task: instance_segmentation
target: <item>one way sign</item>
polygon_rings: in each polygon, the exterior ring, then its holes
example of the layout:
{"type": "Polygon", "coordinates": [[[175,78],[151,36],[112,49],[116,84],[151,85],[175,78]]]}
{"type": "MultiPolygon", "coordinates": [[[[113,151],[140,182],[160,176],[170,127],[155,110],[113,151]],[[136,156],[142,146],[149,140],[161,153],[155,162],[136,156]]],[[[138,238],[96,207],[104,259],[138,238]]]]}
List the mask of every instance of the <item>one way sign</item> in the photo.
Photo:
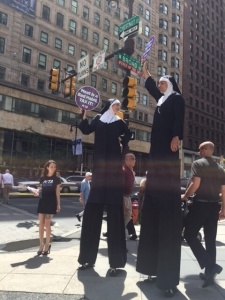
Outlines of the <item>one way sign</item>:
{"type": "Polygon", "coordinates": [[[142,32],[142,23],[139,16],[135,16],[131,18],[130,18],[120,25],[118,30],[119,32],[119,39],[123,39],[127,37],[132,35],[132,36],[143,33],[142,32]]]}

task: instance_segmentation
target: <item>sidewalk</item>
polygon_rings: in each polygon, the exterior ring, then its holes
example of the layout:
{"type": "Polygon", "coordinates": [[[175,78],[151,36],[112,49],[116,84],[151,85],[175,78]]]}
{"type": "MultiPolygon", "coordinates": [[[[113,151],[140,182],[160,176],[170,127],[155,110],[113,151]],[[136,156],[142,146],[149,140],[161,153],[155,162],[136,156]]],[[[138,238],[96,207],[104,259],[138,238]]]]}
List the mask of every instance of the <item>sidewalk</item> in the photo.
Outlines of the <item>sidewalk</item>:
{"type": "MultiPolygon", "coordinates": [[[[55,294],[53,298],[59,295],[70,296],[74,295],[73,299],[96,300],[148,300],[153,300],[164,299],[163,295],[154,283],[149,283],[143,282],[147,277],[136,272],[135,267],[138,241],[127,241],[128,255],[127,265],[123,270],[121,269],[117,277],[110,277],[106,274],[109,268],[107,254],[107,243],[105,238],[101,238],[100,243],[98,256],[95,268],[83,271],[78,271],[79,237],[80,229],[75,229],[68,232],[68,228],[58,228],[53,225],[53,239],[51,253],[47,257],[37,256],[36,254],[38,242],[38,229],[36,216],[27,213],[9,206],[3,205],[0,208],[0,259],[1,263],[0,274],[0,291],[18,291],[32,293],[38,293],[55,294]],[[20,250],[13,251],[13,242],[15,247],[15,241],[18,244],[28,243],[29,246],[20,250]]],[[[221,300],[225,298],[225,222],[220,222],[218,227],[217,246],[217,259],[219,264],[223,266],[224,271],[217,276],[216,284],[202,290],[202,282],[198,276],[200,269],[191,251],[187,245],[182,245],[181,278],[179,288],[179,293],[174,296],[174,299],[179,300],[189,299],[192,300],[221,300]]],[[[106,231],[106,222],[103,221],[102,232],[106,231]]],[[[139,232],[139,226],[136,226],[137,232],[139,232]]]]}

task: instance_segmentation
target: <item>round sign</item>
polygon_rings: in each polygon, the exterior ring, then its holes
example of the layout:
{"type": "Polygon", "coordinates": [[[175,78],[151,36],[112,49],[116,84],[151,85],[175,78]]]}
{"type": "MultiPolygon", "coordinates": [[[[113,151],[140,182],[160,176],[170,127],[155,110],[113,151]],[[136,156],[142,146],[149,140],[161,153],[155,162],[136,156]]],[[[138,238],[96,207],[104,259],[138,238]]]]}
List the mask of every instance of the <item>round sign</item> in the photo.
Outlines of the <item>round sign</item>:
{"type": "Polygon", "coordinates": [[[94,88],[90,86],[83,86],[85,87],[81,87],[76,93],[75,97],[75,101],[79,108],[89,111],[94,109],[99,105],[100,101],[100,96],[98,91],[94,88]]]}

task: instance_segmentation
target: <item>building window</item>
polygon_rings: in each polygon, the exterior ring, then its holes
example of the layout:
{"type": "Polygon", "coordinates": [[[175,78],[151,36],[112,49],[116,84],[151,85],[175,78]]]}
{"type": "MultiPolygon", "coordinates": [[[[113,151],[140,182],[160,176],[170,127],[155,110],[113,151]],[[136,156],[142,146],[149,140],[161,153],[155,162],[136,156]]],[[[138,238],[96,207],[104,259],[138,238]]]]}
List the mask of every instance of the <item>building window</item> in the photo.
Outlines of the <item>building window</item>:
{"type": "Polygon", "coordinates": [[[74,46],[70,44],[68,46],[68,54],[72,55],[73,57],[75,54],[75,46],[74,46]]]}
{"type": "Polygon", "coordinates": [[[162,29],[168,30],[168,22],[166,20],[160,19],[159,22],[159,28],[164,28],[162,29]]]}
{"type": "Polygon", "coordinates": [[[6,68],[2,67],[0,67],[0,79],[3,80],[5,79],[6,68]]]}
{"type": "Polygon", "coordinates": [[[24,74],[22,74],[21,77],[21,85],[29,87],[27,86],[29,86],[29,82],[30,78],[28,75],[24,74]]]}
{"type": "Polygon", "coordinates": [[[87,54],[88,53],[84,50],[81,50],[81,57],[80,55],[81,58],[86,56],[87,54]]]}
{"type": "Polygon", "coordinates": [[[108,70],[108,61],[105,61],[103,68],[104,70],[108,70]]]}
{"type": "Polygon", "coordinates": [[[138,15],[142,16],[143,14],[143,6],[140,4],[138,4],[138,15]]]}
{"type": "Polygon", "coordinates": [[[118,25],[114,25],[114,36],[118,37],[119,35],[119,29],[118,25]]]}
{"type": "Polygon", "coordinates": [[[48,21],[50,20],[50,8],[48,6],[44,5],[43,4],[42,13],[42,18],[48,21]]]}
{"type": "Polygon", "coordinates": [[[57,12],[56,25],[59,27],[63,28],[64,20],[64,16],[60,13],[57,12]]]}
{"type": "Polygon", "coordinates": [[[71,7],[71,9],[73,13],[77,13],[78,5],[78,1],[76,0],[72,0],[71,7]]]}
{"type": "Polygon", "coordinates": [[[39,54],[38,64],[38,68],[42,69],[46,69],[47,56],[43,54],[39,54]]]}
{"type": "Polygon", "coordinates": [[[45,87],[45,80],[39,79],[38,78],[37,85],[37,90],[44,91],[45,87]]]}
{"type": "Polygon", "coordinates": [[[102,78],[102,87],[103,91],[107,91],[107,80],[104,78],[102,78]]]}
{"type": "Polygon", "coordinates": [[[143,94],[142,99],[142,105],[147,106],[147,95],[143,94]]]}
{"type": "Polygon", "coordinates": [[[104,24],[104,31],[109,32],[110,30],[110,21],[107,19],[105,19],[104,24]]]}
{"type": "Polygon", "coordinates": [[[146,20],[150,20],[150,11],[146,9],[146,11],[145,16],[146,20]]]}
{"type": "Polygon", "coordinates": [[[31,49],[29,49],[25,47],[24,46],[23,51],[22,62],[29,64],[30,64],[31,60],[31,49]]]}
{"type": "Polygon", "coordinates": [[[61,62],[59,60],[55,59],[53,61],[53,68],[60,69],[61,65],[61,62]]]}
{"type": "Polygon", "coordinates": [[[139,37],[137,37],[137,47],[138,49],[142,49],[142,39],[139,37]]]}
{"type": "Polygon", "coordinates": [[[99,43],[99,34],[97,32],[93,32],[93,44],[97,46],[99,43]]]}
{"type": "Polygon", "coordinates": [[[112,81],[112,85],[111,92],[114,96],[115,95],[117,94],[117,84],[113,82],[112,81]]]}
{"type": "Polygon", "coordinates": [[[55,38],[55,48],[61,50],[62,48],[62,40],[58,38],[55,38]]]}
{"type": "Polygon", "coordinates": [[[150,28],[147,24],[145,27],[145,36],[149,36],[150,34],[150,28]]]}
{"type": "Polygon", "coordinates": [[[95,75],[91,75],[91,86],[95,88],[97,87],[97,76],[95,75]]]}
{"type": "Polygon", "coordinates": [[[24,33],[26,36],[33,37],[33,26],[28,25],[30,24],[25,24],[25,32],[24,33]]]}
{"type": "Polygon", "coordinates": [[[168,41],[168,37],[166,35],[160,34],[159,35],[159,44],[167,45],[168,41]]]}
{"type": "Polygon", "coordinates": [[[69,23],[69,31],[73,33],[74,34],[76,34],[76,22],[74,20],[70,20],[69,23]]]}
{"type": "Polygon", "coordinates": [[[94,23],[96,26],[100,26],[100,15],[97,13],[95,13],[94,16],[94,23]]]}
{"type": "Polygon", "coordinates": [[[82,26],[82,38],[83,40],[87,40],[88,38],[88,28],[84,26],[82,26]]]}
{"type": "Polygon", "coordinates": [[[58,4],[62,6],[65,6],[65,0],[58,0],[58,4]]]}
{"type": "Polygon", "coordinates": [[[40,41],[47,44],[48,42],[48,34],[42,31],[41,30],[40,41]]]}
{"type": "Polygon", "coordinates": [[[95,3],[94,4],[98,7],[102,6],[101,5],[101,1],[99,0],[95,0],[95,3]]]}
{"type": "Polygon", "coordinates": [[[83,12],[83,17],[85,20],[89,20],[89,8],[85,6],[84,5],[83,12]]]}
{"type": "Polygon", "coordinates": [[[8,15],[2,12],[0,12],[0,24],[7,25],[7,23],[8,15]]]}
{"type": "Polygon", "coordinates": [[[106,38],[104,38],[103,47],[104,50],[107,51],[109,50],[109,40],[106,38]]]}
{"type": "Polygon", "coordinates": [[[164,14],[167,15],[168,15],[168,6],[164,4],[160,4],[159,7],[159,12],[164,14]]]}
{"type": "Polygon", "coordinates": [[[0,53],[3,54],[4,54],[5,50],[5,38],[0,37],[0,53]]]}

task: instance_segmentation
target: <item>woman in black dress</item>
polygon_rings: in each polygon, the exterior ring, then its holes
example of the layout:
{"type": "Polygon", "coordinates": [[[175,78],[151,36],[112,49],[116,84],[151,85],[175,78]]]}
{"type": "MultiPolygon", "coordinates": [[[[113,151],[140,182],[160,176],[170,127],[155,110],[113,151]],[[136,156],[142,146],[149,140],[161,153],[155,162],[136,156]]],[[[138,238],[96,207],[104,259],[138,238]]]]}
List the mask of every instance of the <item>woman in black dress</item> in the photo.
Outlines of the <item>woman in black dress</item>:
{"type": "Polygon", "coordinates": [[[152,127],[151,138],[151,145],[149,157],[149,164],[142,212],[140,237],[139,242],[137,260],[137,271],[143,274],[149,275],[150,280],[152,276],[157,276],[157,286],[164,291],[165,297],[172,297],[177,291],[176,287],[179,283],[180,269],[181,241],[181,227],[182,223],[180,195],[180,176],[179,141],[183,139],[184,110],[185,110],[184,100],[174,79],[172,76],[164,76],[160,78],[158,86],[147,69],[147,63],[143,61],[143,74],[146,80],[145,86],[148,91],[155,99],[157,103],[152,127]]]}
{"type": "Polygon", "coordinates": [[[84,211],[82,228],[80,246],[80,253],[78,261],[81,265],[80,269],[86,269],[94,266],[96,260],[98,249],[101,230],[102,220],[104,207],[107,207],[108,251],[110,269],[109,271],[111,276],[116,276],[116,268],[123,268],[126,263],[126,249],[123,204],[123,188],[122,165],[122,156],[120,142],[125,148],[131,136],[130,130],[125,122],[116,115],[119,110],[121,105],[119,100],[110,98],[100,114],[96,115],[89,125],[86,116],[86,112],[84,113],[82,122],[80,123],[79,128],[86,135],[95,132],[93,164],[93,172],[91,189],[89,197],[84,211]]]}
{"type": "Polygon", "coordinates": [[[40,197],[37,211],[39,215],[39,239],[40,243],[38,252],[36,253],[39,255],[46,255],[50,253],[50,249],[51,247],[50,243],[51,233],[51,220],[54,214],[60,212],[60,178],[56,174],[56,170],[57,170],[55,161],[51,160],[45,163],[41,178],[40,179],[41,188],[40,191],[40,197]],[[46,242],[44,246],[44,227],[46,231],[46,242]]]}

